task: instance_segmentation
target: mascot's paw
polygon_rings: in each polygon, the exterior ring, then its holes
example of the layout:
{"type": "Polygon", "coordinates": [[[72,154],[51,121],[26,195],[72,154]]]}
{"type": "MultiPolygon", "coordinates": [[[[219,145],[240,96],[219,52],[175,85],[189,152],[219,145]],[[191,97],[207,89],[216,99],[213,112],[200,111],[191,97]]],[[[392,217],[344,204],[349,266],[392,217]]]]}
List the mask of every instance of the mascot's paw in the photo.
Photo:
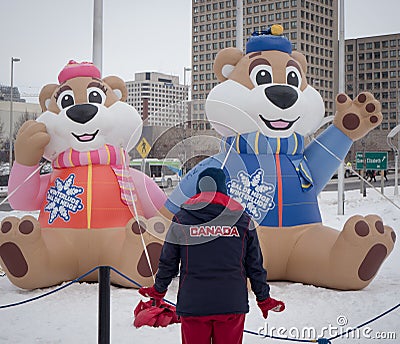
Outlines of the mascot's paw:
{"type": "Polygon", "coordinates": [[[381,105],[370,92],[363,92],[358,95],[356,99],[352,101],[345,93],[337,95],[336,102],[337,111],[333,122],[337,128],[338,128],[354,141],[366,135],[371,130],[376,127],[382,122],[381,105]]]}
{"type": "Polygon", "coordinates": [[[6,270],[9,277],[21,278],[27,275],[28,271],[28,262],[35,258],[35,253],[39,249],[44,249],[44,243],[42,239],[40,225],[34,217],[30,216],[25,216],[21,219],[14,217],[7,217],[1,222],[0,243],[0,260],[1,264],[6,270]]]}
{"type": "Polygon", "coordinates": [[[349,273],[348,277],[349,283],[353,278],[351,289],[360,289],[366,286],[376,274],[383,262],[393,249],[396,236],[392,228],[384,225],[381,218],[376,215],[369,215],[365,217],[357,215],[350,218],[346,223],[333,248],[332,255],[333,260],[331,264],[343,266],[337,266],[335,270],[349,273]]]}

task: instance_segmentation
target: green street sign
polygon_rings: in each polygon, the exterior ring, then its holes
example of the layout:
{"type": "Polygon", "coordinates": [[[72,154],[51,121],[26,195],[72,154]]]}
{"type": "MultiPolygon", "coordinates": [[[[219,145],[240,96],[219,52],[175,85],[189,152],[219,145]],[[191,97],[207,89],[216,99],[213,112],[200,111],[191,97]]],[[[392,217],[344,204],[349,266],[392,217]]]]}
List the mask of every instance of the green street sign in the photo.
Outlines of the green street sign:
{"type": "Polygon", "coordinates": [[[364,167],[364,163],[363,152],[356,152],[356,169],[358,170],[362,170],[364,167]]]}
{"type": "Polygon", "coordinates": [[[388,154],[387,152],[365,152],[365,159],[366,167],[364,167],[368,170],[386,170],[387,168],[388,154]]]}

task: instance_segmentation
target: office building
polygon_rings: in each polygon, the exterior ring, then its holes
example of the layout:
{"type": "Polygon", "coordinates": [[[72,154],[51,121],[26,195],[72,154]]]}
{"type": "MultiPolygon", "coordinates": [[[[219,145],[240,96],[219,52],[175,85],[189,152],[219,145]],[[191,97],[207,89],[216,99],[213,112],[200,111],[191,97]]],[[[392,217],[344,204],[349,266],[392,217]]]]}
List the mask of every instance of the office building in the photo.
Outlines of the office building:
{"type": "MultiPolygon", "coordinates": [[[[11,86],[1,85],[0,86],[0,101],[10,101],[11,97],[11,86]]],[[[13,87],[13,102],[26,102],[26,100],[22,98],[21,97],[18,87],[13,87]]]]}
{"type": "Polygon", "coordinates": [[[188,114],[186,101],[188,93],[187,86],[179,83],[179,77],[156,72],[141,72],[135,74],[135,80],[126,82],[128,93],[128,97],[127,102],[136,108],[141,115],[145,125],[154,126],[160,126],[171,127],[187,121],[188,114]]]}
{"type": "MultiPolygon", "coordinates": [[[[256,30],[264,30],[273,24],[281,24],[284,29],[284,33],[293,45],[293,49],[301,52],[306,56],[308,63],[307,81],[321,93],[325,103],[326,115],[334,115],[334,101],[338,86],[337,80],[338,66],[335,60],[338,55],[338,1],[330,0],[243,0],[243,30],[244,46],[248,37],[256,30]]],[[[206,119],[204,108],[204,102],[209,92],[218,82],[213,72],[213,63],[217,53],[224,48],[236,46],[236,0],[192,0],[192,98],[194,102],[192,111],[193,129],[210,129],[210,124],[206,122],[200,123],[206,119]]]]}
{"type": "Polygon", "coordinates": [[[360,151],[364,149],[371,150],[390,150],[386,143],[386,138],[388,134],[400,121],[399,115],[400,89],[400,33],[351,39],[346,40],[345,49],[345,54],[346,92],[349,96],[354,97],[359,93],[365,91],[371,92],[381,102],[382,108],[383,121],[380,126],[374,130],[363,140],[361,140],[353,145],[354,151],[360,151]]]}

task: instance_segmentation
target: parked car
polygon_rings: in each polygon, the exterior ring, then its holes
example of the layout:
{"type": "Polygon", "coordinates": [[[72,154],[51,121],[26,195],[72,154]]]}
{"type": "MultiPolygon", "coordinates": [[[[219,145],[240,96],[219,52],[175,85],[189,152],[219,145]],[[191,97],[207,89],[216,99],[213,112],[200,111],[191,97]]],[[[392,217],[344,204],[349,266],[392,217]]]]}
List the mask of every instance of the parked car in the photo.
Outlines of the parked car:
{"type": "Polygon", "coordinates": [[[9,175],[7,174],[2,174],[4,175],[0,175],[0,197],[4,198],[5,197],[7,196],[8,192],[8,185],[9,175]]]}

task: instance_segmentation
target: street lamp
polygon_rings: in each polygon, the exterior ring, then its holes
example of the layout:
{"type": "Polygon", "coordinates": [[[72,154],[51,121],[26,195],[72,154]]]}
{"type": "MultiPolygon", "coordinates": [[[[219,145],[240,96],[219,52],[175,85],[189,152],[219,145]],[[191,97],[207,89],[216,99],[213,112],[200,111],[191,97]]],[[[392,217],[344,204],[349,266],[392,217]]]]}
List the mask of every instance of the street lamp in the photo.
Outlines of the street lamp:
{"type": "Polygon", "coordinates": [[[12,57],[11,60],[11,80],[10,101],[10,123],[9,144],[9,174],[11,171],[12,164],[13,158],[13,76],[14,62],[19,62],[21,58],[12,57]]]}
{"type": "MultiPolygon", "coordinates": [[[[188,87],[186,84],[186,72],[191,71],[191,67],[184,67],[184,88],[185,92],[184,97],[184,109],[183,114],[184,112],[184,122],[182,123],[183,135],[183,140],[184,144],[187,138],[187,134],[186,130],[189,128],[190,131],[191,129],[191,122],[189,116],[189,114],[191,105],[189,101],[188,91],[188,87]]],[[[183,174],[186,174],[187,170],[187,154],[185,144],[183,146],[184,151],[183,153],[184,157],[183,166],[183,174]]],[[[191,144],[191,143],[188,143],[189,156],[190,158],[191,144]]],[[[191,136],[190,133],[189,136],[191,136]]]]}
{"type": "Polygon", "coordinates": [[[185,99],[183,100],[189,100],[187,99],[188,97],[188,88],[186,84],[186,73],[187,71],[191,71],[192,69],[189,67],[184,67],[184,83],[185,95],[185,99]]]}
{"type": "Polygon", "coordinates": [[[400,124],[399,124],[391,130],[387,137],[387,142],[389,146],[390,146],[394,153],[395,163],[395,180],[394,195],[397,196],[398,194],[398,163],[399,149],[400,147],[396,147],[396,146],[392,141],[393,137],[400,132],[400,124]]]}

